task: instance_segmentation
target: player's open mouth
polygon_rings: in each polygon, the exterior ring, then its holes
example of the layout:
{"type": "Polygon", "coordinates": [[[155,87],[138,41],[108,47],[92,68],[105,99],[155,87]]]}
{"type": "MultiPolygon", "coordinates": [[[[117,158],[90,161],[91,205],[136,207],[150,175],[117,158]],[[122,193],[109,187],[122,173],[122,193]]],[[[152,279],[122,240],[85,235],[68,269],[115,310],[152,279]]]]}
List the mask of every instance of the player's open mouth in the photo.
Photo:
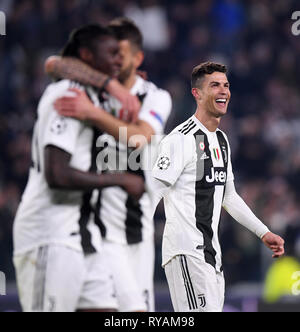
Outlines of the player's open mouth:
{"type": "Polygon", "coordinates": [[[219,98],[221,99],[216,99],[216,103],[220,105],[225,106],[227,102],[227,99],[225,98],[223,99],[219,98]]]}
{"type": "Polygon", "coordinates": [[[219,98],[215,100],[216,103],[223,108],[224,107],[226,107],[228,99],[224,98],[219,98]]]}

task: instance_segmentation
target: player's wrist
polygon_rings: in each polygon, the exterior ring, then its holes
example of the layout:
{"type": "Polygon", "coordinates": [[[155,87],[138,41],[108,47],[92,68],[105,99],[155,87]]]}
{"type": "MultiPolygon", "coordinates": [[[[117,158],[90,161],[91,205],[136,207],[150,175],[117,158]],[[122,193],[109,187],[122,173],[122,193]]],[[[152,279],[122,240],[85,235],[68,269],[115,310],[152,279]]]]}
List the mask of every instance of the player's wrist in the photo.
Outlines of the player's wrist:
{"type": "Polygon", "coordinates": [[[101,117],[103,110],[101,108],[97,107],[93,104],[92,104],[86,109],[85,114],[85,120],[88,121],[93,122],[97,122],[101,117]]]}
{"type": "Polygon", "coordinates": [[[108,76],[105,80],[102,86],[102,90],[106,90],[108,93],[111,87],[110,85],[112,80],[114,79],[112,77],[108,76]]]}
{"type": "Polygon", "coordinates": [[[114,173],[115,174],[105,173],[107,174],[103,174],[99,175],[99,177],[100,187],[117,186],[123,187],[125,184],[125,179],[124,174],[114,173]]]}
{"type": "Polygon", "coordinates": [[[265,226],[259,233],[258,235],[261,240],[263,240],[264,237],[269,233],[270,233],[270,230],[265,226]]]}
{"type": "Polygon", "coordinates": [[[108,77],[105,81],[103,85],[103,89],[109,93],[113,95],[115,90],[117,89],[120,83],[115,79],[111,77],[108,77]]]}
{"type": "Polygon", "coordinates": [[[105,90],[110,94],[115,97],[119,100],[124,98],[124,92],[125,94],[129,94],[129,93],[124,87],[117,79],[111,78],[106,85],[106,86],[105,90]]]}

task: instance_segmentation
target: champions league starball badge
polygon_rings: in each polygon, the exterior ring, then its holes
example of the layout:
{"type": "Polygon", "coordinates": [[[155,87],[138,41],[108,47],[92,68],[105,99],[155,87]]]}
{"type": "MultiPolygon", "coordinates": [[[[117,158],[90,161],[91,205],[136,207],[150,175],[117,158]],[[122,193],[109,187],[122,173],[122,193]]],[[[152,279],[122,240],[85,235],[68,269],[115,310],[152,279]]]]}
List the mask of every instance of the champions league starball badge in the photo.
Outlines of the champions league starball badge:
{"type": "Polygon", "coordinates": [[[57,135],[61,135],[62,134],[66,131],[67,127],[67,123],[65,118],[58,116],[54,119],[54,120],[51,125],[51,132],[52,132],[57,135]]]}
{"type": "Polygon", "coordinates": [[[158,165],[157,165],[160,170],[167,170],[170,166],[171,162],[170,164],[170,159],[167,157],[161,157],[158,162],[158,165]]]}

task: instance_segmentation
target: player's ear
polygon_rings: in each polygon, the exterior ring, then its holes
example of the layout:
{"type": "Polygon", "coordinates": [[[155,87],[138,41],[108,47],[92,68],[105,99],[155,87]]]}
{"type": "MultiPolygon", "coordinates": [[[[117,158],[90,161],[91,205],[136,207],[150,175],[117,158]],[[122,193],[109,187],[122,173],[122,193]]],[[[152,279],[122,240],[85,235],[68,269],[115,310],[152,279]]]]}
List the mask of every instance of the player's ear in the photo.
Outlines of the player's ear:
{"type": "Polygon", "coordinates": [[[91,64],[93,61],[93,56],[92,52],[88,49],[83,47],[79,49],[79,54],[81,59],[85,62],[89,64],[91,64]]]}
{"type": "Polygon", "coordinates": [[[139,68],[142,64],[144,60],[144,52],[142,51],[138,51],[135,55],[134,60],[135,58],[134,62],[135,68],[139,68]]]}
{"type": "Polygon", "coordinates": [[[201,96],[200,89],[196,88],[192,88],[191,92],[194,97],[196,100],[200,100],[201,98],[201,96]]]}

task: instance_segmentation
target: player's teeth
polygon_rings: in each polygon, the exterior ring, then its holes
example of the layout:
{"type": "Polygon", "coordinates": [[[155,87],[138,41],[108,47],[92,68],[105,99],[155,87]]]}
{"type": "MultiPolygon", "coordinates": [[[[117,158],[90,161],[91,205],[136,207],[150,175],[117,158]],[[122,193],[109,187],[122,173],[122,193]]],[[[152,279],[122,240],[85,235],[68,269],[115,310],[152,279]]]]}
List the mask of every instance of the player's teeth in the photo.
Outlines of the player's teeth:
{"type": "Polygon", "coordinates": [[[221,102],[225,103],[226,101],[226,99],[217,99],[216,102],[221,102]]]}

